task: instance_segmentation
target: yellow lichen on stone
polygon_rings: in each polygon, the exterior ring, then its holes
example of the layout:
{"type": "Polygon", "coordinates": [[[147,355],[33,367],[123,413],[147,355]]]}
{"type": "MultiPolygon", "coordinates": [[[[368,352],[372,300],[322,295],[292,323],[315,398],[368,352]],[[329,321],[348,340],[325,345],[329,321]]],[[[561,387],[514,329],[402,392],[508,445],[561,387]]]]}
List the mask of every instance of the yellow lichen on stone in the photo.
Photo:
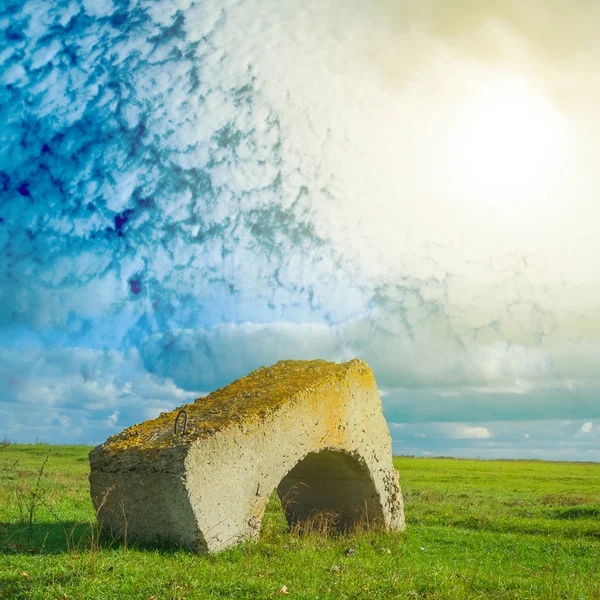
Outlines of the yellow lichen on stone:
{"type": "Polygon", "coordinates": [[[357,359],[341,364],[321,360],[303,361],[290,360],[281,361],[268,368],[262,367],[224,387],[219,389],[204,397],[196,399],[193,403],[182,406],[169,413],[162,413],[159,417],[131,427],[107,440],[103,447],[105,451],[141,450],[147,451],[184,446],[198,439],[210,436],[217,432],[233,426],[241,426],[266,419],[284,405],[297,399],[303,392],[333,384],[341,384],[351,371],[356,376],[368,378],[374,384],[373,374],[365,363],[357,359]],[[173,432],[176,416],[182,408],[187,414],[186,433],[181,433],[182,418],[179,423],[178,433],[173,432]]]}

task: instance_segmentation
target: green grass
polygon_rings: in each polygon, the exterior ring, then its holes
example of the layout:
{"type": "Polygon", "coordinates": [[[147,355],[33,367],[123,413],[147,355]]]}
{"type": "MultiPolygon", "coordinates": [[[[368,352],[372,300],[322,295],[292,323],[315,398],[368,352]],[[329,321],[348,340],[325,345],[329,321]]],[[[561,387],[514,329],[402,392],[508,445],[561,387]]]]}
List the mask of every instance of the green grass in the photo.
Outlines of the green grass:
{"type": "Polygon", "coordinates": [[[114,540],[97,539],[87,480],[89,447],[0,445],[0,599],[110,599],[160,599],[273,598],[286,597],[278,591],[285,585],[290,598],[335,599],[449,598],[600,599],[600,464],[549,463],[534,461],[481,461],[441,459],[396,458],[406,504],[407,531],[401,534],[363,533],[336,539],[288,534],[278,502],[273,498],[263,521],[261,539],[215,555],[201,556],[173,548],[151,549],[114,540]],[[39,499],[30,524],[28,509],[36,486],[39,499]],[[37,477],[47,457],[42,476],[37,477]]]}

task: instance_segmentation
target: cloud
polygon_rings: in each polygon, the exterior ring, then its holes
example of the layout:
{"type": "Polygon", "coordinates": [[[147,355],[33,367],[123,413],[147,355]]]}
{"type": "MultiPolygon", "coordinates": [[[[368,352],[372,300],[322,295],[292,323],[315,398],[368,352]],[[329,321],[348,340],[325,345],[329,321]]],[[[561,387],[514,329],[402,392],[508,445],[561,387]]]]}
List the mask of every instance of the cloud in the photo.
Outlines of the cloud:
{"type": "Polygon", "coordinates": [[[176,325],[236,319],[239,295],[245,298],[251,318],[266,314],[262,307],[273,301],[274,309],[293,301],[294,291],[303,289],[307,308],[309,291],[316,306],[337,276],[328,267],[340,257],[322,247],[320,259],[308,256],[324,244],[312,222],[314,202],[323,195],[306,187],[308,180],[277,151],[283,141],[277,114],[265,103],[250,64],[240,71],[213,67],[210,37],[216,35],[219,12],[185,3],[121,7],[108,19],[114,8],[111,3],[85,2],[87,16],[59,3],[47,10],[45,3],[31,0],[13,9],[10,28],[3,32],[14,50],[3,67],[12,84],[1,92],[6,122],[0,154],[0,169],[5,194],[0,225],[0,248],[3,254],[0,322],[25,323],[36,329],[65,329],[78,339],[84,338],[75,327],[98,329],[98,316],[118,321],[127,315],[129,329],[164,330],[176,325]],[[18,85],[12,70],[17,65],[26,66],[18,85]],[[111,58],[105,70],[96,68],[102,56],[111,58]],[[193,56],[209,52],[204,61],[193,56]],[[26,32],[14,38],[12,30],[26,32]]]}
{"type": "Polygon", "coordinates": [[[115,8],[111,0],[83,0],[83,5],[86,12],[92,16],[97,17],[106,17],[111,15],[115,10],[115,8]]]}
{"type": "Polygon", "coordinates": [[[480,426],[469,426],[461,423],[453,424],[448,423],[442,426],[443,430],[451,437],[455,439],[485,439],[493,437],[488,428],[480,426]]]}
{"type": "MultiPolygon", "coordinates": [[[[117,347],[139,332],[145,334],[231,322],[298,321],[341,322],[378,305],[402,316],[407,326],[397,333],[409,336],[427,320],[440,322],[442,336],[495,338],[509,344],[534,344],[552,334],[568,340],[577,326],[564,318],[594,320],[599,307],[589,300],[597,285],[583,257],[595,253],[589,219],[580,223],[549,211],[544,229],[524,205],[518,219],[499,214],[488,231],[485,205],[450,201],[438,131],[456,117],[451,108],[463,100],[455,75],[478,79],[488,67],[451,50],[468,32],[476,45],[492,20],[508,23],[514,35],[540,35],[534,13],[560,37],[564,21],[554,9],[550,16],[511,3],[511,10],[497,4],[473,11],[470,2],[451,15],[439,1],[417,8],[386,2],[355,2],[341,13],[333,2],[310,2],[302,9],[273,2],[248,5],[180,2],[142,2],[115,7],[112,2],[57,3],[49,9],[39,0],[11,4],[11,25],[4,33],[12,52],[3,57],[2,74],[11,81],[0,104],[5,110],[0,167],[5,193],[0,234],[3,262],[0,319],[42,330],[57,329],[81,341],[85,330],[110,329],[113,321],[128,324],[99,344],[117,347]],[[400,58],[397,77],[380,75],[391,47],[400,58]],[[568,254],[541,235],[550,232],[573,244],[568,254]],[[365,16],[378,26],[359,28],[365,16]],[[585,286],[581,294],[571,294],[572,285],[585,286]],[[420,52],[403,52],[414,45],[420,52]]],[[[566,17],[585,35],[584,12],[570,8],[566,17]]],[[[563,35],[573,44],[589,38],[563,35]]]]}
{"type": "MultiPolygon", "coordinates": [[[[594,99],[600,91],[592,4],[579,2],[542,8],[513,1],[479,4],[433,0],[411,5],[383,0],[351,0],[343,6],[328,0],[302,3],[168,0],[130,2],[9,0],[0,10],[0,195],[0,350],[8,357],[3,369],[4,406],[30,407],[36,398],[46,409],[35,428],[61,436],[100,435],[202,390],[207,391],[280,358],[366,359],[375,371],[388,417],[396,422],[478,422],[490,419],[599,419],[597,357],[600,351],[600,283],[593,257],[599,255],[596,158],[600,124],[594,99]],[[467,101],[481,88],[493,89],[509,75],[521,77],[560,119],[562,168],[546,174],[550,191],[542,207],[508,198],[493,206],[483,193],[463,194],[451,169],[452,139],[467,101]],[[27,380],[19,354],[38,367],[27,380]]],[[[30,431],[19,416],[10,415],[11,426],[30,431]]]]}
{"type": "Polygon", "coordinates": [[[76,348],[72,349],[33,349],[8,350],[0,348],[0,384],[4,392],[0,401],[0,421],[4,424],[2,434],[15,441],[34,441],[38,439],[56,442],[99,443],[109,436],[134,423],[158,416],[161,411],[168,411],[203,394],[183,391],[167,379],[158,378],[145,370],[136,351],[132,350],[127,353],[76,348]]]}
{"type": "Polygon", "coordinates": [[[508,459],[521,458],[551,460],[600,461],[600,448],[597,435],[593,432],[581,436],[579,426],[559,420],[536,420],[534,421],[500,421],[486,422],[475,425],[471,423],[406,423],[401,429],[391,428],[394,453],[400,455],[435,456],[452,456],[468,458],[504,458],[508,459]],[[479,437],[459,437],[465,434],[463,427],[482,429],[479,437]],[[490,432],[490,437],[486,437],[485,431],[490,432]]]}
{"type": "Polygon", "coordinates": [[[593,427],[593,423],[591,421],[583,424],[580,430],[583,433],[589,433],[592,431],[593,427]]]}
{"type": "Polygon", "coordinates": [[[484,427],[472,427],[462,426],[457,429],[455,436],[460,439],[486,439],[491,437],[490,431],[484,427]]]}
{"type": "MultiPolygon", "coordinates": [[[[458,418],[479,421],[494,419],[566,418],[572,415],[595,416],[599,410],[595,395],[600,386],[593,358],[597,350],[585,344],[550,349],[503,344],[498,342],[488,346],[459,341],[449,333],[444,337],[429,332],[426,325],[410,332],[403,317],[390,312],[386,321],[381,323],[375,314],[337,325],[287,323],[239,324],[222,325],[200,330],[183,330],[154,335],[141,341],[140,352],[146,368],[162,377],[169,377],[184,389],[214,389],[262,365],[268,365],[282,358],[305,359],[317,356],[328,360],[343,361],[356,357],[366,360],[376,375],[386,414],[391,421],[454,421],[458,418]]],[[[436,320],[430,320],[429,327],[436,328],[436,320]]]]}
{"type": "Polygon", "coordinates": [[[592,418],[600,415],[597,399],[600,388],[583,388],[571,391],[558,387],[550,387],[531,391],[526,394],[517,394],[509,392],[484,392],[465,390],[450,397],[434,389],[395,389],[386,397],[382,399],[385,414],[388,419],[397,422],[406,422],[415,423],[433,421],[442,421],[451,422],[460,419],[479,422],[490,421],[527,421],[549,419],[563,419],[567,417],[592,418]]]}

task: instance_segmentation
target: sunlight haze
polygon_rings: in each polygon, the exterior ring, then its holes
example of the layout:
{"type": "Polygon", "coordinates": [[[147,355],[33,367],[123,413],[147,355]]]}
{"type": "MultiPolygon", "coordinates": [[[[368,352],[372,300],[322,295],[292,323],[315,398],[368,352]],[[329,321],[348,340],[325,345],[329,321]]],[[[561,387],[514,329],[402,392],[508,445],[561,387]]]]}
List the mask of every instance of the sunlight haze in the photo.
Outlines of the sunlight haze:
{"type": "Polygon", "coordinates": [[[130,425],[171,409],[281,358],[365,359],[375,373],[397,453],[600,461],[600,274],[599,183],[600,7],[592,1],[502,2],[275,0],[64,1],[11,1],[0,10],[0,112],[4,125],[0,134],[0,276],[0,434],[17,441],[98,442],[130,425]]]}

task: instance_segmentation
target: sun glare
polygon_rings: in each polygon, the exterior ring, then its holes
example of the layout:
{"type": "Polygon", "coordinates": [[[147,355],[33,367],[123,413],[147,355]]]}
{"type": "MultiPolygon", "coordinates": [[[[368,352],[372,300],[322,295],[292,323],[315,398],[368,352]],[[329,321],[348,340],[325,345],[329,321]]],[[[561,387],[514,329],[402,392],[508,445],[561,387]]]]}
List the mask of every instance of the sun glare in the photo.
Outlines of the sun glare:
{"type": "Polygon", "coordinates": [[[490,82],[476,94],[464,105],[451,138],[451,146],[453,173],[462,192],[479,201],[515,208],[542,204],[548,200],[549,193],[557,176],[561,149],[561,118],[551,102],[540,93],[526,80],[507,77],[490,82]]]}

